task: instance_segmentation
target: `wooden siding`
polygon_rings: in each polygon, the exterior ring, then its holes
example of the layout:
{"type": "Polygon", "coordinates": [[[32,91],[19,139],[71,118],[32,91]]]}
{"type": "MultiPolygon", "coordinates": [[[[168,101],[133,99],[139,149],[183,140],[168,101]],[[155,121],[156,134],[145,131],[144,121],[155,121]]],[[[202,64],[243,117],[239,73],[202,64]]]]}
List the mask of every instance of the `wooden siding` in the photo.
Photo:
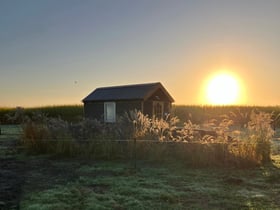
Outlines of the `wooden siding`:
{"type": "Polygon", "coordinates": [[[85,116],[86,118],[95,119],[102,121],[104,120],[104,102],[86,102],[88,103],[84,103],[84,108],[85,116]]]}
{"type": "Polygon", "coordinates": [[[148,117],[152,117],[153,113],[153,101],[151,100],[146,100],[148,101],[144,101],[144,107],[143,112],[146,116],[146,114],[150,116],[148,117]]]}
{"type": "MultiPolygon", "coordinates": [[[[104,102],[87,102],[85,103],[84,104],[84,110],[85,116],[86,118],[95,119],[102,121],[104,120],[104,102]]],[[[111,101],[116,103],[116,114],[117,116],[121,116],[125,114],[124,113],[129,111],[132,110],[139,110],[143,112],[142,107],[142,101],[138,100],[140,101],[111,101]]]]}
{"type": "Polygon", "coordinates": [[[116,104],[116,110],[117,116],[121,116],[125,114],[124,113],[129,111],[132,110],[136,110],[134,109],[141,111],[143,110],[141,110],[142,108],[142,104],[141,106],[142,101],[117,101],[116,104]]]}
{"type": "Polygon", "coordinates": [[[96,89],[96,90],[83,100],[84,106],[85,117],[99,120],[104,121],[104,102],[116,102],[116,117],[124,115],[124,113],[133,110],[138,110],[142,112],[142,113],[152,118],[155,113],[159,117],[163,117],[171,111],[171,105],[174,100],[167,92],[160,83],[150,83],[152,84],[139,85],[135,85],[115,87],[101,88],[96,89]],[[160,106],[156,105],[160,104],[160,106]]]}
{"type": "Polygon", "coordinates": [[[170,102],[169,99],[161,89],[158,89],[154,94],[147,99],[147,100],[158,101],[170,102]]]}
{"type": "Polygon", "coordinates": [[[144,114],[148,114],[150,118],[151,117],[153,116],[153,105],[155,101],[162,102],[163,102],[164,106],[163,109],[163,114],[166,114],[171,112],[171,103],[164,93],[160,88],[159,90],[154,93],[148,100],[144,101],[144,114]]]}
{"type": "Polygon", "coordinates": [[[171,107],[173,105],[169,102],[164,102],[164,113],[168,113],[168,115],[171,111],[171,107]]]}

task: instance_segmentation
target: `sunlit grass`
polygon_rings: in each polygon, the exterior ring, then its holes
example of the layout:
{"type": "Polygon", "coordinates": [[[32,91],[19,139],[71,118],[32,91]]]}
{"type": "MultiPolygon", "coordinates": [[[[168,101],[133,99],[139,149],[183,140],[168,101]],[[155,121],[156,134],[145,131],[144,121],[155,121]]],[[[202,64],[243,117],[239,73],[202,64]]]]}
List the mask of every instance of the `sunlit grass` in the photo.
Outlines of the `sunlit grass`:
{"type": "MultiPolygon", "coordinates": [[[[241,116],[244,115],[249,114],[253,110],[257,110],[262,111],[268,113],[274,113],[274,116],[277,116],[280,112],[280,106],[246,106],[230,105],[226,106],[222,105],[223,106],[211,105],[205,105],[201,106],[195,105],[174,105],[172,108],[172,115],[176,116],[180,119],[181,123],[184,122],[189,119],[190,120],[194,123],[196,124],[200,124],[212,119],[216,119],[218,117],[226,114],[227,115],[232,112],[233,112],[240,115],[236,116],[241,118],[245,116],[241,116]]],[[[280,127],[280,123],[279,121],[278,127],[280,127]]]]}
{"type": "Polygon", "coordinates": [[[168,117],[165,119],[150,118],[138,111],[131,111],[129,115],[125,115],[119,122],[112,124],[103,123],[96,120],[90,120],[86,119],[74,124],[58,118],[49,118],[46,114],[35,113],[30,116],[25,116],[25,122],[23,126],[22,144],[26,147],[26,151],[32,154],[54,154],[63,157],[79,157],[81,156],[94,159],[120,159],[135,158],[143,160],[167,161],[170,159],[175,159],[191,166],[197,166],[246,167],[260,165],[270,161],[270,153],[271,139],[274,132],[270,125],[271,121],[271,114],[267,113],[251,111],[248,121],[239,132],[243,135],[227,138],[231,135],[230,126],[234,123],[231,119],[226,118],[215,120],[204,125],[207,130],[214,132],[214,136],[195,134],[197,126],[189,122],[184,124],[184,127],[178,129],[176,124],[178,121],[176,117],[168,117]],[[133,139],[137,139],[135,143],[133,139]]]}
{"type": "MultiPolygon", "coordinates": [[[[276,115],[280,113],[280,106],[241,106],[235,105],[223,106],[203,105],[205,106],[193,105],[172,105],[172,115],[176,116],[180,119],[181,123],[182,123],[189,119],[195,124],[199,124],[205,121],[205,120],[209,120],[217,117],[224,114],[228,114],[231,112],[235,112],[238,110],[242,113],[250,113],[251,110],[255,109],[266,112],[266,113],[270,113],[274,112],[276,115]]],[[[66,120],[73,120],[75,121],[84,115],[83,109],[83,105],[64,105],[60,106],[45,106],[41,107],[25,108],[26,112],[29,113],[36,111],[39,111],[45,113],[50,117],[57,117],[59,116],[66,120]]],[[[0,107],[0,120],[2,124],[7,122],[5,115],[7,114],[11,114],[15,112],[16,108],[6,107],[0,107]]]]}

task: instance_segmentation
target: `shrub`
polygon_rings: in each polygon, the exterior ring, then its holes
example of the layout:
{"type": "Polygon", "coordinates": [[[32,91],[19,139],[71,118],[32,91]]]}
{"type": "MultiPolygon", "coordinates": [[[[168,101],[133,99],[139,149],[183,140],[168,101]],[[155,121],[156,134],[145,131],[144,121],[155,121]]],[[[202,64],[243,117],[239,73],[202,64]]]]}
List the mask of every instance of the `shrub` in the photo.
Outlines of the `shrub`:
{"type": "Polygon", "coordinates": [[[177,129],[176,131],[176,135],[174,139],[175,140],[177,141],[181,141],[192,142],[196,140],[200,140],[198,136],[196,134],[196,130],[199,129],[199,125],[193,124],[189,119],[188,121],[184,123],[184,125],[181,129],[177,129]]]}
{"type": "Polygon", "coordinates": [[[227,165],[243,166],[264,163],[270,160],[270,140],[273,134],[273,130],[270,125],[271,121],[271,115],[261,112],[252,112],[250,121],[245,128],[237,132],[232,128],[233,122],[228,116],[224,115],[217,119],[210,120],[201,127],[207,128],[210,135],[199,136],[195,134],[200,131],[200,126],[193,124],[189,119],[182,128],[177,128],[178,118],[169,115],[164,119],[150,118],[138,111],[131,111],[122,116],[117,123],[102,123],[96,120],[84,119],[79,122],[74,123],[70,123],[59,118],[49,118],[44,114],[37,112],[26,118],[23,127],[23,142],[30,150],[36,153],[53,153],[68,156],[74,156],[79,155],[102,159],[128,158],[133,156],[136,151],[138,159],[150,159],[160,161],[167,159],[175,159],[184,161],[187,164],[196,166],[227,165]],[[117,141],[124,138],[129,141],[117,141]],[[131,140],[136,138],[136,144],[131,140]],[[211,135],[211,131],[218,135],[211,135]]]}
{"type": "Polygon", "coordinates": [[[272,118],[271,119],[271,114],[262,112],[252,111],[251,115],[251,119],[249,123],[248,124],[248,137],[249,143],[253,144],[255,151],[255,155],[257,159],[263,163],[270,161],[271,141],[272,138],[274,134],[274,131],[271,126],[272,118]]]}
{"type": "Polygon", "coordinates": [[[122,135],[126,137],[128,139],[135,138],[140,139],[147,138],[149,134],[151,126],[151,119],[147,116],[149,115],[145,115],[139,111],[135,110],[132,110],[128,112],[125,112],[123,116],[120,117],[120,119],[119,124],[122,135]]]}
{"type": "Polygon", "coordinates": [[[133,111],[126,112],[119,122],[120,132],[129,139],[133,138],[142,139],[157,140],[162,141],[173,140],[173,133],[176,129],[177,127],[176,125],[179,121],[177,117],[172,117],[169,115],[166,116],[165,119],[160,118],[160,119],[154,117],[149,119],[148,115],[145,115],[139,111],[135,110],[133,111]]]}
{"type": "Polygon", "coordinates": [[[46,146],[47,142],[44,140],[49,138],[49,133],[48,129],[44,124],[40,124],[32,122],[33,121],[27,121],[23,126],[23,133],[22,140],[23,144],[27,147],[28,150],[37,153],[43,153],[47,152],[47,148],[46,146]]]}
{"type": "Polygon", "coordinates": [[[169,115],[167,115],[165,119],[160,119],[153,117],[151,120],[150,134],[155,138],[152,138],[161,141],[165,141],[174,140],[173,134],[176,130],[177,126],[176,126],[179,121],[180,120],[176,117],[172,117],[169,115]]]}
{"type": "Polygon", "coordinates": [[[15,107],[17,108],[13,111],[10,111],[12,112],[6,114],[5,116],[7,120],[7,122],[14,124],[18,124],[22,123],[26,120],[25,109],[21,107],[15,107]]]}

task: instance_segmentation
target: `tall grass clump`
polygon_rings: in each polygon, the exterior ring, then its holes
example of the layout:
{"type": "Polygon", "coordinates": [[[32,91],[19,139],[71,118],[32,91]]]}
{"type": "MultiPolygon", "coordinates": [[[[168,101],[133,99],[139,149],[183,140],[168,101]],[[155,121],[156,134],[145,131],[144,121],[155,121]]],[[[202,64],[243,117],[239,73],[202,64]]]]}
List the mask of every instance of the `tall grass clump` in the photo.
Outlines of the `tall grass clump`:
{"type": "Polygon", "coordinates": [[[232,118],[234,114],[222,115],[214,119],[210,119],[199,125],[194,123],[190,120],[180,124],[179,119],[170,115],[163,118],[150,117],[136,110],[130,111],[119,117],[117,123],[106,123],[93,119],[83,119],[77,122],[69,122],[61,118],[54,118],[40,112],[35,112],[31,115],[23,116],[23,135],[22,142],[32,153],[50,153],[67,156],[81,156],[90,157],[96,159],[125,159],[130,158],[137,153],[137,158],[154,160],[158,161],[169,160],[183,161],[186,165],[201,166],[209,166],[213,165],[222,166],[247,166],[267,163],[270,159],[270,143],[274,132],[271,126],[272,119],[272,115],[259,111],[252,111],[250,115],[249,122],[245,123],[246,115],[238,113],[234,119],[241,117],[242,123],[246,124],[241,127],[237,126],[232,118]]]}
{"type": "Polygon", "coordinates": [[[173,117],[169,115],[165,116],[165,118],[158,118],[154,117],[150,118],[149,117],[148,115],[144,115],[141,111],[136,110],[132,110],[130,111],[125,113],[124,115],[119,122],[120,129],[122,133],[122,131],[126,131],[126,137],[131,138],[133,138],[151,140],[166,141],[173,140],[173,134],[177,127],[177,124],[179,121],[177,117],[173,117]]]}
{"type": "Polygon", "coordinates": [[[270,161],[271,141],[274,134],[274,131],[271,126],[272,121],[271,114],[262,112],[253,111],[251,114],[251,119],[249,123],[248,124],[248,139],[250,143],[254,146],[255,156],[257,160],[263,163],[269,162],[270,161]]]}
{"type": "Polygon", "coordinates": [[[60,118],[53,118],[49,117],[45,114],[40,112],[35,112],[30,115],[25,116],[24,120],[22,124],[23,131],[22,138],[22,142],[26,147],[28,152],[33,154],[52,153],[56,153],[68,155],[73,155],[75,143],[72,138],[69,131],[69,122],[65,121],[60,118]]]}
{"type": "Polygon", "coordinates": [[[116,145],[110,140],[117,139],[118,133],[117,125],[113,124],[108,124],[102,123],[96,120],[84,119],[78,122],[72,123],[69,122],[60,118],[49,117],[45,114],[41,112],[35,112],[30,115],[25,116],[22,126],[23,130],[22,138],[22,142],[26,147],[28,152],[35,154],[49,153],[58,155],[67,156],[88,155],[88,156],[111,159],[116,152],[116,145]]]}
{"type": "Polygon", "coordinates": [[[182,126],[183,122],[190,120],[195,124],[202,124],[218,117],[224,115],[229,115],[234,122],[234,124],[241,127],[247,124],[250,120],[250,114],[252,110],[258,110],[265,113],[273,113],[272,117],[273,123],[274,128],[280,128],[280,116],[279,118],[280,110],[280,106],[215,106],[207,105],[203,106],[193,105],[174,105],[171,110],[173,116],[177,116],[180,120],[182,126]]]}
{"type": "Polygon", "coordinates": [[[135,150],[137,150],[137,157],[141,159],[150,159],[159,161],[164,159],[168,153],[168,142],[175,140],[176,136],[174,136],[177,127],[176,125],[179,121],[177,117],[173,117],[169,115],[159,119],[154,117],[150,119],[148,115],[145,115],[141,112],[136,110],[132,110],[125,113],[121,118],[119,124],[121,132],[125,131],[127,139],[134,139],[135,143],[131,141],[128,142],[128,148],[130,151],[130,157],[135,150]]]}
{"type": "Polygon", "coordinates": [[[267,163],[271,161],[271,144],[274,133],[271,123],[273,121],[272,114],[260,111],[253,110],[250,115],[250,119],[248,123],[244,127],[244,128],[234,132],[239,134],[235,135],[236,141],[230,145],[230,150],[234,157],[232,160],[235,164],[244,166],[249,165],[258,165],[267,163]]]}

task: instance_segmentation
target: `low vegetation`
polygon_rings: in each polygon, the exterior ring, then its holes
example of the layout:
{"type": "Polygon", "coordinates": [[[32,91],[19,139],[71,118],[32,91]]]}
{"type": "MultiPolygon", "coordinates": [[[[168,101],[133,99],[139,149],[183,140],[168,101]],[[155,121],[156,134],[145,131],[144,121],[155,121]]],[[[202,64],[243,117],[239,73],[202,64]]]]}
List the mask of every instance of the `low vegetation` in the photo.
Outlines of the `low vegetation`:
{"type": "MultiPolygon", "coordinates": [[[[11,166],[4,182],[5,175],[0,177],[0,182],[5,183],[13,181],[11,186],[15,193],[20,193],[18,203],[0,200],[0,206],[11,204],[7,209],[38,210],[96,209],[131,209],[135,210],[146,209],[223,209],[278,209],[280,202],[280,186],[279,182],[280,174],[280,155],[272,155],[272,162],[259,167],[238,169],[230,167],[192,167],[176,160],[171,160],[162,162],[156,161],[138,160],[135,167],[133,159],[119,160],[96,160],[82,157],[76,158],[55,157],[51,155],[16,155],[13,159],[10,153],[7,166],[11,166]],[[14,160],[17,164],[10,162],[14,160]],[[11,181],[11,174],[14,175],[11,181]]],[[[21,132],[19,126],[5,126],[3,128],[3,135],[0,136],[1,142],[9,141],[21,132]]],[[[1,173],[4,174],[3,163],[1,161],[1,173]]],[[[0,197],[7,196],[8,192],[4,192],[0,197]]],[[[10,194],[9,198],[14,198],[14,194],[10,194]]]]}
{"type": "MultiPolygon", "coordinates": [[[[252,110],[258,110],[263,112],[272,114],[272,119],[275,119],[275,126],[280,128],[280,106],[208,106],[186,105],[173,105],[171,116],[177,116],[180,121],[178,125],[182,125],[189,120],[195,124],[201,124],[212,119],[225,115],[230,115],[232,119],[236,124],[241,125],[248,122],[249,117],[252,110]]],[[[43,113],[48,116],[56,118],[59,117],[70,122],[80,121],[83,117],[83,105],[63,105],[61,106],[49,106],[29,108],[24,108],[18,107],[14,108],[6,107],[0,107],[0,123],[5,124],[12,124],[20,122],[13,119],[9,119],[9,116],[14,116],[19,109],[24,110],[25,114],[29,115],[34,112],[39,112],[43,113]]]]}
{"type": "Polygon", "coordinates": [[[182,162],[187,165],[198,166],[225,166],[244,167],[260,165],[270,161],[271,141],[274,131],[271,126],[272,118],[272,114],[254,110],[246,117],[246,121],[242,119],[242,125],[237,124],[231,119],[234,113],[230,111],[229,115],[224,115],[220,116],[216,119],[210,119],[201,124],[193,124],[190,119],[183,123],[183,127],[179,125],[180,120],[176,117],[169,115],[164,119],[150,118],[138,111],[131,111],[118,118],[118,122],[113,124],[103,123],[96,120],[85,119],[75,122],[71,122],[58,118],[49,117],[42,112],[34,112],[24,116],[21,109],[19,109],[20,114],[15,113],[15,118],[22,122],[23,131],[22,142],[30,154],[54,154],[60,156],[77,157],[82,156],[94,159],[124,159],[133,158],[139,160],[148,160],[167,161],[171,159],[175,159],[182,162]]]}
{"type": "Polygon", "coordinates": [[[23,120],[22,116],[29,116],[33,114],[34,113],[42,113],[49,117],[56,118],[60,118],[67,121],[72,122],[78,121],[82,119],[83,117],[83,106],[81,105],[63,105],[61,106],[49,106],[30,108],[17,107],[15,108],[1,108],[0,106],[0,124],[20,124],[23,120]]]}
{"type": "MultiPolygon", "coordinates": [[[[275,209],[279,208],[280,148],[278,140],[271,141],[275,131],[271,127],[274,113],[260,110],[237,111],[219,115],[199,123],[192,119],[190,114],[183,122],[181,117],[168,116],[164,119],[150,118],[139,112],[125,113],[116,124],[105,124],[96,120],[82,119],[68,120],[61,116],[51,116],[47,113],[38,111],[30,112],[20,109],[8,114],[6,119],[20,125],[2,125],[1,143],[16,138],[21,133],[20,151],[27,152],[28,155],[19,154],[15,155],[10,153],[10,149],[0,153],[6,161],[10,171],[8,175],[0,177],[1,183],[7,183],[11,181],[10,175],[13,174],[13,182],[21,185],[6,185],[21,187],[13,192],[21,192],[19,203],[0,200],[0,206],[13,206],[17,209],[29,210],[38,209],[275,209]],[[18,164],[10,164],[14,160],[18,164]]],[[[280,136],[279,128],[275,134],[280,136]]],[[[8,148],[5,143],[2,148],[8,148]]]]}

